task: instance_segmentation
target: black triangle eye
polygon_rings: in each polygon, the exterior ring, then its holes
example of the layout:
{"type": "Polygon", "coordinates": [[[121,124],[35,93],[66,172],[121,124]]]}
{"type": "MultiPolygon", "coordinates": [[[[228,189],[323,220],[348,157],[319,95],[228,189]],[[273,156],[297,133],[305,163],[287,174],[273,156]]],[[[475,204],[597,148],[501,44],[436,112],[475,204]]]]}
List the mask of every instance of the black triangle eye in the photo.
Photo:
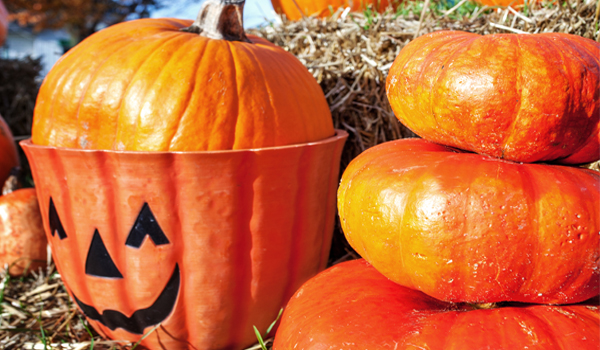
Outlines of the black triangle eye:
{"type": "Polygon", "coordinates": [[[85,271],[87,275],[109,278],[123,278],[123,277],[110,256],[97,229],[96,229],[93,236],[86,261],[85,271]]]}
{"type": "Polygon", "coordinates": [[[126,241],[126,245],[135,248],[140,248],[146,236],[149,236],[155,245],[160,245],[169,244],[170,242],[156,220],[148,204],[145,202],[130,232],[126,241]]]}
{"type": "Polygon", "coordinates": [[[49,213],[49,223],[51,234],[54,238],[57,232],[59,237],[62,240],[68,237],[67,236],[59,217],[52,199],[50,196],[49,213]]]}

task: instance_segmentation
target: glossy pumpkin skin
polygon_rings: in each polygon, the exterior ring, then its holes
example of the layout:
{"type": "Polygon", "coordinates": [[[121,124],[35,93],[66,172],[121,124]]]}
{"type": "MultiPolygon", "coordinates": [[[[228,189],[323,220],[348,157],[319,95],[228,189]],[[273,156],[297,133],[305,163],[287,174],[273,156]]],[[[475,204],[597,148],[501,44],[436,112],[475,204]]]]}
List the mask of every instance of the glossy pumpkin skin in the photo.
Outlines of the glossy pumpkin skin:
{"type": "Polygon", "coordinates": [[[271,0],[274,10],[279,14],[285,14],[288,19],[293,20],[298,20],[302,18],[302,14],[309,16],[315,15],[319,17],[326,17],[332,15],[339,7],[350,7],[352,12],[361,11],[369,7],[378,12],[383,13],[391,4],[394,10],[397,5],[401,3],[401,0],[364,0],[360,1],[352,0],[271,0]]]}
{"type": "Polygon", "coordinates": [[[22,189],[0,196],[0,266],[9,265],[9,273],[13,276],[18,276],[28,271],[37,271],[39,267],[45,267],[47,259],[47,242],[35,189],[31,188],[22,189]]]}
{"type": "Polygon", "coordinates": [[[362,259],[339,264],[321,273],[304,284],[290,301],[283,314],[274,342],[273,350],[312,349],[342,349],[346,350],[387,349],[471,350],[476,349],[506,350],[511,349],[561,350],[594,350],[600,348],[600,325],[598,304],[560,306],[539,305],[488,309],[475,309],[465,305],[444,303],[419,292],[396,284],[386,278],[362,259]]]}
{"type": "Polygon", "coordinates": [[[3,184],[7,179],[12,168],[19,165],[19,161],[16,146],[11,132],[8,126],[2,117],[0,115],[0,183],[3,184]]]}
{"type": "Polygon", "coordinates": [[[417,134],[427,140],[508,160],[523,162],[549,161],[556,160],[565,164],[576,164],[592,162],[600,159],[600,55],[600,43],[574,35],[551,33],[530,35],[500,34],[482,36],[458,31],[439,31],[419,37],[403,48],[390,69],[386,84],[387,95],[394,113],[401,122],[417,134]]]}
{"type": "Polygon", "coordinates": [[[352,161],[343,174],[338,193],[338,208],[343,230],[350,244],[357,252],[391,280],[445,301],[482,303],[506,301],[559,304],[581,302],[599,294],[600,233],[600,173],[592,170],[572,167],[515,163],[470,153],[463,153],[420,139],[404,139],[378,145],[364,152],[352,161]]]}
{"type": "Polygon", "coordinates": [[[246,149],[296,144],[326,139],[335,134],[329,108],[321,89],[307,69],[292,55],[263,39],[248,35],[252,43],[212,39],[179,30],[190,25],[191,21],[172,19],[144,19],[118,24],[96,33],[72,49],[57,62],[42,84],[35,107],[32,135],[33,144],[72,148],[143,151],[184,151],[246,149]]]}
{"type": "Polygon", "coordinates": [[[21,143],[31,164],[47,236],[56,265],[71,296],[95,329],[109,339],[136,341],[159,325],[141,344],[151,349],[185,350],[190,349],[242,349],[256,343],[253,325],[263,334],[297,288],[324,268],[327,262],[335,220],[335,199],[341,153],[347,133],[339,131],[337,136],[319,142],[265,149],[204,152],[124,152],[70,149],[33,145],[29,140],[21,143]]]}
{"type": "Polygon", "coordinates": [[[8,12],[2,1],[3,0],[0,0],[0,46],[3,44],[7,36],[8,30],[9,21],[8,16],[8,12]]]}

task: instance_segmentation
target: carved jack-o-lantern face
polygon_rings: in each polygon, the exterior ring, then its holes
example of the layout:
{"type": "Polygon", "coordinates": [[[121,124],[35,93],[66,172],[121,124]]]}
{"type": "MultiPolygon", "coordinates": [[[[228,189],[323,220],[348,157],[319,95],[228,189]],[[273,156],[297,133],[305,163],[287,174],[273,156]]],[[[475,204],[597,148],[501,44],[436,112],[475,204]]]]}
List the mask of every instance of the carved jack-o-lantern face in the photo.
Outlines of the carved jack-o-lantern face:
{"type": "MultiPolygon", "coordinates": [[[[160,294],[152,304],[145,308],[137,309],[129,316],[117,310],[107,309],[103,311],[98,310],[92,305],[87,304],[81,300],[73,292],[73,297],[80,308],[88,318],[99,322],[111,330],[119,328],[134,334],[143,334],[144,329],[158,324],[165,320],[172,312],[179,294],[180,280],[179,264],[175,264],[173,273],[160,294]]],[[[124,243],[126,248],[138,249],[149,240],[156,246],[171,244],[157,221],[148,204],[144,204],[124,243]]],[[[93,278],[116,279],[124,279],[123,275],[113,260],[103,241],[101,234],[95,229],[87,254],[85,265],[85,274],[93,278]]],[[[68,236],[57,213],[52,197],[50,199],[48,216],[51,235],[61,240],[68,239],[68,236]]]]}
{"type": "Polygon", "coordinates": [[[57,268],[70,294],[93,328],[106,338],[128,341],[150,349],[186,350],[197,349],[243,349],[256,342],[254,327],[264,333],[297,288],[324,267],[327,261],[335,215],[335,201],[340,157],[346,133],[333,138],[310,144],[254,150],[207,152],[122,152],[58,148],[34,145],[29,141],[22,142],[31,164],[47,236],[57,268]]]}

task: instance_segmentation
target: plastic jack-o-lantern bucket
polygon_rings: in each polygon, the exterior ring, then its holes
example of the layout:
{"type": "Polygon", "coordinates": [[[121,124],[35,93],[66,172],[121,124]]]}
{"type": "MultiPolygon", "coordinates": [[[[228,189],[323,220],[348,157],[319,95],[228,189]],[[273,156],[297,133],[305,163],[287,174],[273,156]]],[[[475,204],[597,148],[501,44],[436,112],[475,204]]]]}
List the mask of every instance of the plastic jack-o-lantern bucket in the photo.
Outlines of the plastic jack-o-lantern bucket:
{"type": "Polygon", "coordinates": [[[33,145],[30,140],[21,142],[31,164],[47,236],[57,267],[72,298],[96,330],[107,337],[135,342],[149,332],[142,345],[152,349],[239,349],[256,342],[253,325],[263,334],[298,287],[325,267],[330,247],[335,215],[335,200],[341,153],[347,134],[338,130],[335,136],[317,142],[260,149],[198,152],[141,152],[73,149],[33,145]]]}

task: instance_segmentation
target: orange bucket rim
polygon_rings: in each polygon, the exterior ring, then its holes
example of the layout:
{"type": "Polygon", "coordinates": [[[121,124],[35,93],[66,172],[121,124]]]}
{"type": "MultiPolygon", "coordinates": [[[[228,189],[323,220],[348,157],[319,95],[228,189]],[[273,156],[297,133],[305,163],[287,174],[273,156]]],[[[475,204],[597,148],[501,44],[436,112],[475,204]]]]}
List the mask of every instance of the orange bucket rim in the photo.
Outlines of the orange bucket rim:
{"type": "Polygon", "coordinates": [[[269,147],[245,149],[227,150],[197,151],[126,151],[99,149],[82,149],[62,147],[39,145],[33,144],[30,138],[20,141],[19,145],[24,148],[41,149],[54,150],[66,152],[73,152],[94,153],[99,152],[103,153],[122,154],[133,154],[137,155],[144,154],[152,154],[152,155],[167,154],[230,154],[274,150],[280,150],[295,149],[304,147],[315,146],[331,143],[335,143],[341,140],[345,140],[349,135],[347,131],[340,129],[335,129],[335,134],[332,136],[325,139],[303,143],[289,145],[269,147]]]}

